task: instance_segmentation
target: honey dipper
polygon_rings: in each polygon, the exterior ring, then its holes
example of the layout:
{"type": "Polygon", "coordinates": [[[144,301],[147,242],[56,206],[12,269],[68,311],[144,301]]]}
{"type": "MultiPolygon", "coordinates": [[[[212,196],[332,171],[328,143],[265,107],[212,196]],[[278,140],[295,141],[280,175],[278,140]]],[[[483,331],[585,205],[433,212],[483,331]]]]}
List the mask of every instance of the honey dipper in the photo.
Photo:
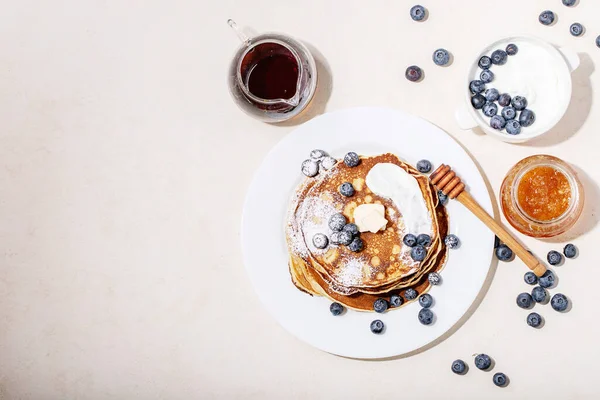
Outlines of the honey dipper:
{"type": "Polygon", "coordinates": [[[465,185],[456,174],[449,166],[442,164],[434,171],[430,177],[431,181],[438,190],[440,190],[451,199],[456,199],[467,208],[496,234],[527,266],[530,269],[539,277],[543,275],[546,271],[545,265],[539,262],[537,258],[530,253],[506,230],[485,211],[465,189],[465,185]]]}

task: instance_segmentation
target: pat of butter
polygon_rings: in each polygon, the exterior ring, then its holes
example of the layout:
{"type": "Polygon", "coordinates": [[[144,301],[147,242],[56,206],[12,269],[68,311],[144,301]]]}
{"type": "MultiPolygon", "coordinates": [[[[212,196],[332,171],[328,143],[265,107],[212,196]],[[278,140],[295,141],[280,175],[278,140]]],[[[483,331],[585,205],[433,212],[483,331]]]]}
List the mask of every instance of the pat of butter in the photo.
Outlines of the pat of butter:
{"type": "Polygon", "coordinates": [[[385,217],[385,207],[381,204],[361,204],[355,208],[353,216],[356,225],[357,225],[360,232],[370,232],[375,233],[386,228],[387,224],[387,221],[385,217]]]}

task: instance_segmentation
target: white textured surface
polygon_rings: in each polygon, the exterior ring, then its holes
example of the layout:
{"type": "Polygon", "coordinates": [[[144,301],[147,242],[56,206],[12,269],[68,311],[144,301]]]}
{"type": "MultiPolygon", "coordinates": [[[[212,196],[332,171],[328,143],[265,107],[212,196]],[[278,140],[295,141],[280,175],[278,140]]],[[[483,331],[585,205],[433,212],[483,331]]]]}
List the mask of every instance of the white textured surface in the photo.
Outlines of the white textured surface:
{"type": "MultiPolygon", "coordinates": [[[[600,30],[600,4],[595,0],[580,0],[577,8],[564,8],[559,0],[423,1],[432,14],[425,23],[412,23],[407,14],[412,0],[274,2],[270,1],[73,1],[36,2],[24,0],[4,3],[0,17],[0,263],[0,399],[377,398],[499,398],[592,399],[600,396],[593,360],[600,358],[597,296],[589,278],[596,273],[599,199],[600,51],[593,43],[600,30]],[[453,336],[425,352],[406,359],[366,362],[335,357],[305,345],[282,329],[259,304],[241,263],[238,234],[242,203],[252,175],[269,149],[293,127],[257,123],[239,112],[229,98],[225,78],[230,55],[239,43],[226,24],[227,17],[260,31],[285,31],[307,41],[327,63],[312,116],[324,108],[331,111],[364,104],[400,108],[430,120],[457,138],[483,167],[496,197],[504,174],[518,160],[534,153],[551,153],[573,164],[580,172],[587,194],[583,220],[572,233],[582,255],[559,268],[559,290],[572,298],[573,310],[563,316],[546,307],[535,307],[546,319],[546,326],[537,332],[524,324],[526,312],[515,306],[515,295],[524,290],[522,262],[501,264],[480,307],[453,336]],[[471,55],[499,36],[530,33],[580,52],[582,64],[573,76],[573,101],[565,117],[549,135],[528,145],[510,145],[476,133],[461,131],[454,121],[471,55]],[[500,390],[491,384],[491,374],[472,369],[464,378],[449,373],[451,360],[483,351],[496,358],[496,368],[511,377],[510,387],[500,390]],[[453,52],[454,64],[447,68],[434,67],[430,54],[441,46],[453,52]],[[421,84],[409,84],[402,75],[409,64],[421,64],[427,77],[421,84]],[[552,8],[558,15],[556,26],[544,27],[536,21],[540,11],[552,8]],[[580,21],[588,31],[577,39],[568,34],[569,23],[580,21]]],[[[524,242],[540,255],[561,245],[527,238],[524,242]]]]}

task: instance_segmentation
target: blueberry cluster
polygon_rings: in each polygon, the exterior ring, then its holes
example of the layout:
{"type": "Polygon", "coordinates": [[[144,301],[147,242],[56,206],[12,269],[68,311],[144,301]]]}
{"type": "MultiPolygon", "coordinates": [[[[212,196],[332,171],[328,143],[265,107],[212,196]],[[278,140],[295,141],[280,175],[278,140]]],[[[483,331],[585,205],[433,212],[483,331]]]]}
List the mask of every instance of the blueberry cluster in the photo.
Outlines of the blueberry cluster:
{"type": "Polygon", "coordinates": [[[427,249],[425,248],[431,246],[431,237],[427,234],[420,234],[417,236],[409,233],[404,236],[403,241],[404,244],[412,248],[411,251],[411,258],[415,261],[420,262],[424,260],[427,254],[427,249]]]}
{"type": "MultiPolygon", "coordinates": [[[[377,298],[373,304],[373,310],[378,313],[382,313],[386,312],[390,308],[395,308],[401,306],[404,302],[403,298],[398,294],[394,294],[390,296],[389,301],[383,298],[377,298]]],[[[385,326],[381,320],[378,319],[371,322],[370,327],[372,333],[378,334],[382,334],[385,326]]]]}
{"type": "Polygon", "coordinates": [[[509,44],[505,50],[494,50],[490,56],[485,55],[480,58],[478,65],[481,69],[480,78],[470,82],[469,89],[472,95],[471,99],[471,103],[474,108],[482,111],[485,116],[490,118],[490,126],[494,129],[501,131],[505,129],[508,134],[512,135],[516,135],[520,134],[522,128],[531,126],[535,121],[535,113],[527,108],[528,103],[526,98],[522,96],[515,96],[513,99],[509,94],[505,93],[501,94],[496,88],[490,88],[486,89],[486,84],[491,83],[494,79],[494,74],[491,70],[492,65],[504,65],[507,61],[509,56],[515,56],[518,52],[518,47],[514,44],[509,44]],[[503,107],[500,111],[499,107],[503,107]]]}
{"type": "MultiPolygon", "coordinates": [[[[492,361],[491,357],[486,354],[481,353],[476,355],[474,361],[475,366],[479,369],[485,371],[489,371],[492,367],[492,361]]],[[[468,366],[462,359],[458,359],[453,361],[451,367],[452,372],[459,375],[464,375],[468,370],[468,366]]],[[[508,385],[508,377],[503,373],[499,372],[494,374],[493,378],[493,382],[496,386],[500,387],[504,387],[508,385]]]]}
{"type": "Polygon", "coordinates": [[[328,225],[332,232],[329,237],[322,233],[316,233],[312,239],[313,245],[318,249],[326,249],[330,244],[347,246],[352,252],[359,252],[363,250],[364,246],[364,242],[360,237],[360,233],[357,225],[353,223],[348,223],[345,216],[341,213],[335,213],[329,218],[328,225]]]}
{"type": "Polygon", "coordinates": [[[315,149],[310,152],[309,158],[303,161],[301,165],[301,171],[305,176],[310,177],[314,177],[321,172],[329,170],[334,167],[337,163],[336,159],[330,156],[324,151],[319,149],[315,149]]]}
{"type": "MultiPolygon", "coordinates": [[[[556,18],[556,16],[554,12],[550,10],[546,10],[541,12],[538,19],[541,24],[548,26],[553,24],[556,18]]],[[[581,36],[586,32],[584,27],[581,23],[575,22],[577,23],[572,23],[569,27],[569,31],[573,36],[577,37],[581,36]]],[[[562,0],[564,5],[570,7],[574,6],[577,0],[562,0]]],[[[600,36],[598,36],[595,40],[597,47],[600,47],[600,36]]]]}

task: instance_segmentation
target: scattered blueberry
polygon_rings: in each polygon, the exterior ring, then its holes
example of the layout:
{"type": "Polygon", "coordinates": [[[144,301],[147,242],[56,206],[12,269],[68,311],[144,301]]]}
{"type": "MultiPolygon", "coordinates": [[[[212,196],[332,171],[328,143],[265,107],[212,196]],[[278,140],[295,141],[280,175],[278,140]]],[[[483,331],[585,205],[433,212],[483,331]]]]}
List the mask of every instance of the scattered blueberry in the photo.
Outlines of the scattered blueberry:
{"type": "Polygon", "coordinates": [[[504,129],[506,125],[506,121],[503,117],[498,115],[494,115],[491,119],[490,121],[490,125],[493,129],[500,130],[504,129]]]}
{"type": "Polygon", "coordinates": [[[426,10],[423,6],[419,5],[414,5],[410,10],[410,14],[411,18],[415,21],[421,21],[425,18],[426,14],[426,10]]]}
{"type": "Polygon", "coordinates": [[[371,322],[370,327],[371,332],[376,334],[380,334],[383,332],[384,328],[384,323],[380,320],[375,320],[371,322]]]}
{"type": "Polygon", "coordinates": [[[327,236],[321,233],[316,233],[313,237],[312,241],[314,246],[319,249],[323,249],[327,247],[328,245],[329,240],[328,240],[327,236]]]}
{"type": "Polygon", "coordinates": [[[490,57],[486,56],[482,56],[479,61],[478,64],[480,68],[486,70],[490,68],[492,64],[490,57]]]}
{"type": "Polygon", "coordinates": [[[353,152],[348,152],[344,157],[344,163],[349,167],[355,167],[360,164],[360,159],[357,153],[353,152]]]}
{"type": "Polygon", "coordinates": [[[339,191],[342,195],[346,197],[350,197],[354,195],[355,194],[355,190],[352,184],[348,182],[346,182],[339,186],[339,191]]]}
{"type": "Polygon", "coordinates": [[[503,387],[506,386],[507,382],[507,378],[505,374],[503,373],[496,373],[495,375],[494,373],[493,380],[494,384],[499,387],[503,387]]]}
{"type": "Polygon", "coordinates": [[[498,102],[500,106],[505,107],[510,105],[511,101],[512,100],[510,95],[508,93],[504,93],[499,96],[498,102]]]}
{"type": "Polygon", "coordinates": [[[388,303],[385,299],[381,298],[379,298],[374,302],[373,307],[374,311],[378,313],[382,313],[386,311],[388,308],[388,303]]]}
{"type": "Polygon", "coordinates": [[[584,27],[579,23],[573,23],[570,27],[570,32],[572,35],[577,37],[582,35],[584,31],[584,27]]]}
{"type": "Polygon", "coordinates": [[[555,14],[551,11],[547,10],[542,12],[539,16],[539,22],[543,24],[544,25],[550,25],[554,22],[555,18],[555,14]]]}
{"type": "Polygon", "coordinates": [[[315,160],[317,161],[322,160],[325,156],[329,155],[324,151],[319,149],[315,149],[310,152],[310,158],[315,160]]]}
{"type": "Polygon", "coordinates": [[[491,59],[493,64],[498,65],[502,65],[506,63],[508,54],[503,50],[495,50],[491,55],[491,59]]]}
{"type": "Polygon", "coordinates": [[[551,270],[547,270],[539,279],[539,285],[544,288],[549,288],[553,286],[555,282],[555,278],[554,274],[551,270]]]}
{"type": "Polygon", "coordinates": [[[434,314],[433,313],[430,309],[426,308],[422,308],[419,312],[418,314],[418,318],[421,323],[425,325],[429,325],[433,323],[434,318],[434,314]]]}
{"type": "Polygon", "coordinates": [[[561,312],[566,310],[570,301],[568,299],[564,294],[558,293],[554,295],[553,295],[550,302],[551,305],[554,310],[561,312]]]}
{"type": "Polygon", "coordinates": [[[419,262],[424,260],[427,252],[424,246],[420,245],[415,245],[411,250],[411,258],[415,261],[419,262]]]}
{"type": "Polygon", "coordinates": [[[435,51],[432,56],[433,60],[436,65],[443,66],[448,64],[450,60],[450,55],[448,51],[442,48],[435,51]]]}
{"type": "Polygon", "coordinates": [[[445,243],[447,247],[451,248],[449,249],[454,249],[458,248],[460,244],[460,240],[459,239],[456,235],[452,234],[448,234],[444,240],[445,243]]]}
{"type": "Polygon", "coordinates": [[[596,39],[596,43],[597,47],[600,47],[600,34],[596,39]]]}
{"type": "Polygon", "coordinates": [[[317,175],[319,170],[319,164],[315,161],[311,159],[306,159],[308,160],[303,161],[301,165],[301,171],[305,176],[309,177],[313,177],[317,175]]]}
{"type": "Polygon", "coordinates": [[[506,53],[510,56],[516,55],[518,52],[518,47],[514,44],[510,43],[512,44],[508,44],[506,48],[506,53]]]}
{"type": "Polygon", "coordinates": [[[417,237],[417,244],[423,246],[428,247],[431,243],[431,238],[429,235],[425,234],[419,234],[417,237]]]}
{"type": "Polygon", "coordinates": [[[554,266],[557,265],[561,263],[563,258],[561,254],[559,252],[552,250],[547,255],[547,260],[549,264],[554,266]]]}
{"type": "Polygon", "coordinates": [[[494,249],[495,249],[500,246],[501,242],[498,236],[495,236],[494,243],[494,249]]]}
{"type": "Polygon", "coordinates": [[[471,101],[472,106],[476,109],[480,109],[483,108],[486,103],[486,100],[484,96],[480,94],[475,94],[477,95],[472,96],[471,101]]]}
{"type": "Polygon", "coordinates": [[[344,309],[344,307],[342,304],[335,302],[330,305],[330,311],[333,316],[337,316],[343,313],[344,309]]]}
{"type": "Polygon", "coordinates": [[[566,258],[574,258],[577,254],[577,248],[572,244],[568,244],[564,247],[563,252],[566,258]]]}
{"type": "Polygon", "coordinates": [[[467,368],[465,362],[459,359],[460,360],[455,360],[452,364],[451,368],[454,373],[461,375],[465,373],[467,368]]]}
{"type": "Polygon", "coordinates": [[[515,109],[511,106],[507,106],[502,109],[501,114],[504,119],[508,121],[508,120],[512,120],[516,117],[517,113],[515,109]]]}
{"type": "Polygon", "coordinates": [[[418,161],[416,166],[418,171],[422,173],[428,173],[431,171],[432,167],[432,165],[430,161],[426,160],[421,160],[419,161],[418,161]]]}
{"type": "Polygon", "coordinates": [[[415,246],[417,243],[417,238],[415,235],[408,233],[410,234],[406,234],[403,239],[403,243],[408,246],[411,247],[415,246]]]}
{"type": "Polygon", "coordinates": [[[330,236],[329,239],[331,244],[338,245],[340,244],[340,233],[342,232],[333,232],[330,236]]]}
{"type": "Polygon", "coordinates": [[[513,257],[513,253],[511,249],[507,246],[505,244],[501,244],[495,249],[495,253],[497,258],[502,261],[508,261],[513,257]]]}
{"type": "Polygon", "coordinates": [[[408,300],[413,300],[417,298],[418,294],[418,293],[415,289],[411,288],[407,289],[406,289],[404,297],[408,300]]]}
{"type": "Polygon", "coordinates": [[[364,246],[364,242],[361,238],[357,237],[355,237],[348,246],[349,249],[354,252],[359,252],[363,250],[364,246]]]}
{"type": "Polygon", "coordinates": [[[331,216],[328,223],[329,228],[333,231],[341,231],[346,224],[346,220],[345,216],[341,213],[336,213],[331,216]]]}
{"type": "Polygon", "coordinates": [[[423,74],[421,68],[415,65],[414,65],[407,67],[405,74],[406,79],[407,79],[412,82],[416,82],[420,80],[421,80],[423,74]]]}
{"type": "Polygon", "coordinates": [[[511,104],[515,109],[519,111],[523,110],[527,107],[528,103],[527,99],[525,97],[521,96],[516,96],[512,99],[511,104]]]}
{"type": "Polygon", "coordinates": [[[328,170],[332,168],[337,164],[337,160],[335,158],[328,156],[327,156],[322,159],[320,164],[323,168],[324,170],[328,170]]]}
{"type": "Polygon", "coordinates": [[[353,223],[347,223],[342,229],[342,231],[348,232],[354,236],[358,235],[359,233],[359,229],[357,225],[353,223]]]}
{"type": "Polygon", "coordinates": [[[421,307],[425,308],[429,308],[431,307],[433,303],[433,299],[431,295],[427,293],[421,295],[418,300],[421,307]]]}
{"type": "Polygon", "coordinates": [[[537,286],[532,289],[532,293],[531,294],[534,301],[538,303],[543,303],[546,301],[547,293],[547,292],[543,287],[537,286]]]}
{"type": "Polygon", "coordinates": [[[531,312],[527,317],[527,324],[532,327],[536,328],[540,326],[542,322],[542,317],[537,313],[535,312],[531,312]]]}
{"type": "Polygon", "coordinates": [[[524,278],[525,283],[526,283],[530,285],[534,285],[538,283],[538,278],[533,272],[529,271],[530,272],[525,273],[524,278]]]}
{"type": "Polygon", "coordinates": [[[500,94],[499,94],[498,90],[494,88],[490,88],[485,91],[484,95],[489,102],[493,102],[497,100],[498,100],[500,94]]]}
{"type": "Polygon", "coordinates": [[[390,298],[390,306],[393,307],[398,307],[402,305],[403,304],[403,300],[401,296],[397,295],[392,295],[390,298]]]}
{"type": "Polygon", "coordinates": [[[520,114],[519,118],[519,122],[522,127],[528,127],[532,125],[535,121],[536,118],[534,113],[530,110],[528,109],[524,109],[520,114]]]}
{"type": "Polygon", "coordinates": [[[483,81],[479,80],[473,80],[472,82],[471,80],[469,87],[470,91],[474,94],[482,93],[485,89],[485,85],[483,81]]]}
{"type": "Polygon", "coordinates": [[[506,126],[506,130],[508,134],[515,135],[520,134],[521,130],[521,127],[519,122],[515,120],[511,120],[507,122],[506,126]]]}
{"type": "Polygon", "coordinates": [[[339,232],[339,244],[343,245],[348,246],[353,242],[353,235],[350,233],[346,231],[341,231],[343,232],[339,232]]]}
{"type": "Polygon", "coordinates": [[[491,359],[488,355],[484,354],[478,354],[475,358],[475,364],[478,369],[482,370],[486,370],[490,368],[491,364],[491,359]]]}
{"type": "Polygon", "coordinates": [[[447,204],[448,200],[448,196],[445,194],[440,190],[438,190],[437,195],[438,195],[438,199],[441,204],[445,206],[447,204]]]}
{"type": "Polygon", "coordinates": [[[562,0],[562,2],[565,6],[569,6],[569,7],[574,5],[575,4],[577,0],[562,0]]]}
{"type": "Polygon", "coordinates": [[[436,286],[440,284],[441,282],[441,276],[436,272],[432,272],[428,274],[428,280],[430,284],[436,286]]]}
{"type": "Polygon", "coordinates": [[[498,110],[498,106],[493,102],[488,101],[484,106],[482,110],[483,110],[484,115],[486,115],[488,117],[492,117],[497,114],[498,110]]]}
{"type": "Polygon", "coordinates": [[[527,309],[531,307],[533,301],[532,296],[528,293],[523,293],[519,294],[516,301],[518,306],[522,308],[527,309]]]}
{"type": "Polygon", "coordinates": [[[494,73],[490,70],[483,70],[480,75],[480,80],[485,83],[489,83],[493,81],[494,77],[494,73]]]}

